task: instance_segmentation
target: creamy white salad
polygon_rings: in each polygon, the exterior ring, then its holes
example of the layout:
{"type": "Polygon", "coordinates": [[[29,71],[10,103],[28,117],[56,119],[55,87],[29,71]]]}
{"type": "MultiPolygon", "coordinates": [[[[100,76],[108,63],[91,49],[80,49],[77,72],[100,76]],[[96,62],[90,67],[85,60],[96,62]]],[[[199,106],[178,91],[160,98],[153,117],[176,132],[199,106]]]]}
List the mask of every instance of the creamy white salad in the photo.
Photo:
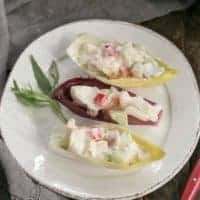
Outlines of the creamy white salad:
{"type": "Polygon", "coordinates": [[[161,105],[157,104],[153,105],[140,96],[131,96],[126,90],[118,91],[116,88],[112,87],[109,89],[100,89],[96,87],[88,86],[79,85],[75,86],[72,86],[70,92],[72,98],[74,102],[78,104],[87,108],[87,112],[92,116],[96,116],[100,110],[108,110],[115,109],[124,111],[127,115],[133,116],[141,120],[146,121],[150,121],[155,122],[159,119],[159,114],[162,110],[162,109],[161,105]]]}
{"type": "Polygon", "coordinates": [[[143,46],[127,41],[118,42],[116,41],[108,41],[102,40],[92,35],[84,33],[86,34],[81,34],[71,43],[67,49],[68,55],[77,63],[85,67],[89,70],[93,71],[97,71],[105,75],[110,78],[131,77],[142,79],[160,76],[164,72],[164,68],[160,67],[156,60],[155,60],[143,46]]]}
{"type": "Polygon", "coordinates": [[[81,157],[89,158],[90,159],[100,161],[107,161],[119,163],[132,163],[136,160],[143,160],[148,159],[149,153],[144,151],[133,139],[130,133],[124,132],[117,129],[107,129],[102,126],[90,127],[81,126],[83,127],[77,126],[74,119],[70,119],[67,124],[65,130],[64,143],[63,141],[64,146],[68,151],[73,153],[81,157]]]}

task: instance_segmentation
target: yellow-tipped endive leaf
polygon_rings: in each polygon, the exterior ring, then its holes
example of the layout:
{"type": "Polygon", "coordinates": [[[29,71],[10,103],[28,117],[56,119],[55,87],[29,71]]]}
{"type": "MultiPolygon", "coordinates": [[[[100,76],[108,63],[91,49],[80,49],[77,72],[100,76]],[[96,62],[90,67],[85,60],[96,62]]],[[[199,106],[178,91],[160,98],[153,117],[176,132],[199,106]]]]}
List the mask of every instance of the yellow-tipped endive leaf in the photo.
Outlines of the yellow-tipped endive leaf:
{"type": "MultiPolygon", "coordinates": [[[[57,152],[58,153],[63,155],[72,159],[83,159],[87,160],[92,163],[99,166],[103,166],[108,168],[125,170],[127,169],[131,169],[143,167],[143,166],[155,161],[162,159],[164,157],[165,153],[160,147],[147,141],[144,139],[131,133],[133,141],[137,143],[142,150],[146,153],[145,159],[139,160],[138,158],[134,158],[130,163],[122,163],[118,162],[110,161],[95,160],[90,157],[82,157],[78,156],[75,154],[68,151],[67,148],[68,141],[62,141],[68,139],[68,137],[64,136],[66,134],[62,134],[58,133],[60,134],[54,134],[50,139],[50,148],[57,152]]],[[[97,126],[103,127],[110,130],[116,129],[120,132],[127,132],[127,134],[130,134],[130,130],[126,127],[119,126],[119,125],[104,123],[97,126]]]]}
{"type": "Polygon", "coordinates": [[[86,33],[82,33],[84,34],[81,34],[71,43],[67,49],[67,53],[72,60],[82,69],[88,74],[93,77],[105,83],[123,88],[147,87],[163,84],[176,76],[176,70],[172,68],[160,60],[156,58],[154,58],[158,63],[160,67],[164,69],[163,73],[161,75],[145,79],[136,78],[132,77],[122,78],[116,78],[112,79],[108,77],[102,72],[100,72],[95,70],[91,71],[92,67],[90,66],[85,66],[80,58],[81,51],[81,47],[87,43],[97,45],[103,41],[103,40],[100,39],[92,35],[86,33]]]}
{"type": "Polygon", "coordinates": [[[98,161],[90,161],[95,162],[109,168],[122,169],[140,168],[141,167],[147,164],[161,159],[165,156],[165,152],[158,146],[136,135],[130,130],[126,127],[118,126],[120,125],[110,124],[104,124],[104,128],[111,129],[116,129],[123,132],[127,132],[127,134],[131,134],[134,141],[135,142],[146,152],[148,153],[148,155],[146,159],[142,160],[133,160],[132,163],[120,163],[105,161],[101,163],[96,162],[98,161]]]}
{"type": "Polygon", "coordinates": [[[177,72],[172,68],[168,66],[164,63],[161,61],[157,59],[157,63],[158,62],[160,67],[164,68],[164,72],[159,76],[154,77],[146,79],[141,79],[129,77],[125,78],[120,78],[110,79],[104,75],[97,72],[93,72],[88,70],[83,66],[80,66],[80,68],[84,70],[86,72],[91,76],[94,77],[102,82],[115,86],[122,88],[130,88],[145,87],[149,87],[163,84],[165,83],[176,76],[177,72]]]}

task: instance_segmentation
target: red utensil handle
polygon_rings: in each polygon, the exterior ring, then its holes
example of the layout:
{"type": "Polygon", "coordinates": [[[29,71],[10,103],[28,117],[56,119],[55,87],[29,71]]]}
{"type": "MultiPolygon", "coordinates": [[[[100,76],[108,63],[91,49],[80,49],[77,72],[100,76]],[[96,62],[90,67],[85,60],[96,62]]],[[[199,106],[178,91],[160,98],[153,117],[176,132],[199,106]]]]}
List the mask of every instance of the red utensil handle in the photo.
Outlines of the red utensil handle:
{"type": "Polygon", "coordinates": [[[199,159],[196,164],[188,180],[182,196],[181,199],[182,200],[195,200],[196,193],[197,194],[200,190],[200,159],[199,159]]]}

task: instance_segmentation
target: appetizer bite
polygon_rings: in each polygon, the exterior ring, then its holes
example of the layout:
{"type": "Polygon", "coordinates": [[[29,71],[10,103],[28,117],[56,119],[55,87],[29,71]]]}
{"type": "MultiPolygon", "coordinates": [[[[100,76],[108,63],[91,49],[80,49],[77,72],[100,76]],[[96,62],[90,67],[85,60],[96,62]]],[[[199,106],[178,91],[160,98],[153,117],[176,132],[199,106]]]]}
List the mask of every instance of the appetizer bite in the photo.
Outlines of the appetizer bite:
{"type": "Polygon", "coordinates": [[[67,152],[95,163],[105,167],[123,169],[139,167],[151,162],[162,159],[165,153],[161,148],[155,145],[150,143],[139,137],[130,133],[128,129],[116,125],[106,124],[97,125],[89,126],[77,126],[74,119],[70,119],[66,125],[64,133],[60,134],[54,134],[50,139],[50,148],[56,151],[62,150],[67,151],[66,154],[67,156],[67,152]]]}
{"type": "Polygon", "coordinates": [[[53,93],[53,97],[73,112],[83,117],[90,118],[96,120],[104,121],[109,122],[120,122],[125,115],[126,119],[128,116],[128,123],[138,125],[156,125],[159,121],[161,117],[162,113],[162,107],[158,104],[135,94],[119,88],[110,86],[95,79],[85,78],[74,78],[65,82],[56,88],[53,93]],[[121,114],[124,113],[124,115],[121,114]]]}
{"type": "Polygon", "coordinates": [[[153,57],[149,53],[144,47],[139,45],[132,42],[106,41],[89,34],[83,33],[78,36],[67,48],[67,53],[70,57],[76,64],[87,72],[87,73],[103,82],[120,87],[126,88],[139,87],[144,87],[162,84],[174,77],[176,75],[176,71],[168,66],[158,59],[153,57]]]}

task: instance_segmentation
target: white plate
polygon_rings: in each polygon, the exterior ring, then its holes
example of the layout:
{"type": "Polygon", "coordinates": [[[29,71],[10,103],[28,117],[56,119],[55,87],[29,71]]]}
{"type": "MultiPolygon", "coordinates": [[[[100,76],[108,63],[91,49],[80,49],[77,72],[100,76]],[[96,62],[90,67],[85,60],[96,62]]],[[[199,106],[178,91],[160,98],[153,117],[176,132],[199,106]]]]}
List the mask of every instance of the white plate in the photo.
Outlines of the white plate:
{"type": "MultiPolygon", "coordinates": [[[[160,187],[170,180],[184,165],[191,155],[198,141],[199,135],[199,120],[200,114],[199,95],[197,85],[191,67],[186,59],[183,55],[174,45],[164,38],[154,32],[140,26],[123,22],[99,20],[87,20],[68,24],[47,33],[32,43],[21,55],[15,65],[9,79],[4,92],[1,104],[0,118],[2,134],[9,149],[20,165],[27,173],[42,184],[63,194],[71,197],[88,199],[92,198],[103,199],[131,199],[140,197],[149,193],[160,187]],[[147,89],[137,89],[135,91],[162,104],[164,111],[164,115],[161,122],[158,127],[146,127],[136,126],[132,127],[134,131],[161,146],[166,150],[166,156],[162,161],[157,162],[138,170],[123,172],[119,170],[110,170],[79,161],[66,158],[51,151],[48,147],[48,140],[52,130],[58,123],[55,116],[47,109],[36,110],[25,107],[18,102],[10,90],[12,84],[12,80],[15,79],[22,84],[29,83],[35,84],[28,56],[32,53],[45,71],[52,60],[62,55],[65,50],[66,46],[76,34],[82,32],[86,32],[93,33],[101,37],[119,40],[130,40],[144,45],[154,54],[176,68],[179,72],[177,77],[166,85],[147,89]]],[[[85,75],[69,59],[60,64],[61,81],[74,76],[85,75]]],[[[65,109],[66,113],[71,116],[75,117],[81,122],[86,121],[92,123],[95,121],[88,121],[76,116],[65,109]]]]}

